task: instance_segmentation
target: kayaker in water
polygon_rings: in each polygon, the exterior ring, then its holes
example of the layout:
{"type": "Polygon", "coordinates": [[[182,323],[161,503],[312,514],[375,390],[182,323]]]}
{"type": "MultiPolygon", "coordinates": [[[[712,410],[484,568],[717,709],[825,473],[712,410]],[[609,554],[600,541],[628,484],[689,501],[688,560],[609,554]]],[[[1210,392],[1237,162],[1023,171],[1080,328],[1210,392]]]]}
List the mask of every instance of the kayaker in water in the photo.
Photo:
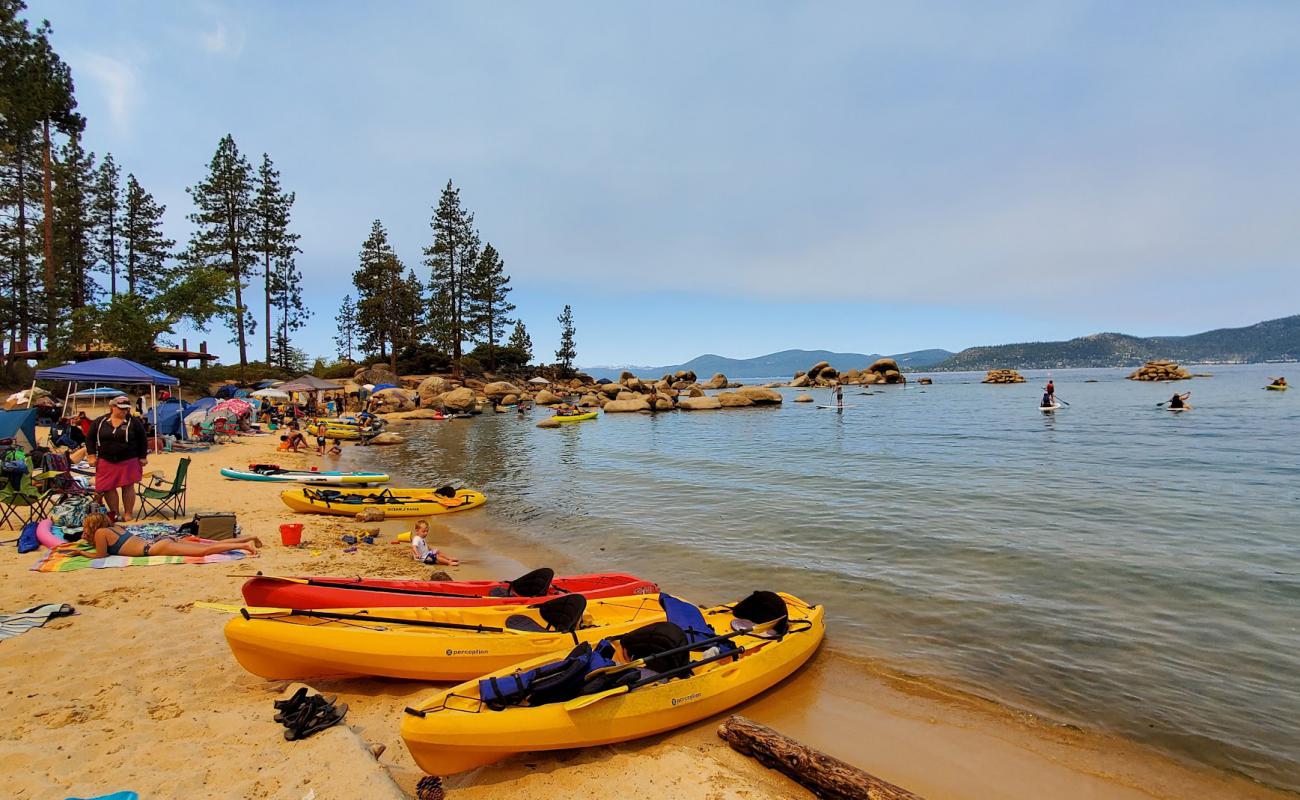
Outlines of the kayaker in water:
{"type": "Polygon", "coordinates": [[[148,542],[118,526],[110,525],[108,516],[100,513],[87,514],[83,521],[83,540],[95,547],[95,558],[103,558],[110,555],[135,556],[205,556],[242,549],[254,555],[263,544],[257,536],[247,536],[230,539],[225,541],[204,543],[166,538],[148,542]]]}
{"type": "Polygon", "coordinates": [[[411,542],[414,559],[428,565],[436,565],[459,566],[458,559],[451,558],[441,553],[438,549],[429,547],[426,542],[429,531],[429,523],[425,520],[421,520],[416,523],[411,535],[411,542]]]}
{"type": "Polygon", "coordinates": [[[1190,396],[1191,392],[1190,391],[1180,394],[1176,392],[1168,403],[1171,409],[1186,407],[1185,402],[1190,396]]]}
{"type": "Polygon", "coordinates": [[[1283,387],[1287,386],[1287,382],[1285,377],[1279,377],[1274,379],[1273,378],[1271,385],[1283,387]]]}

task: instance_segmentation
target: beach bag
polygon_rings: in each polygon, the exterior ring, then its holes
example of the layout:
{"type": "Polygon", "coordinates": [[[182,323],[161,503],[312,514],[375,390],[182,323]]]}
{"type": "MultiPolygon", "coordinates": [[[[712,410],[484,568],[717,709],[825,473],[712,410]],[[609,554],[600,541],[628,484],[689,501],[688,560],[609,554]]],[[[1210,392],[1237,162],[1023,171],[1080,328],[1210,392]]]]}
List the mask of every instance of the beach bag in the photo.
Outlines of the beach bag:
{"type": "Polygon", "coordinates": [[[186,536],[196,536],[200,538],[212,540],[222,540],[234,538],[239,533],[239,527],[236,523],[236,515],[232,512],[214,512],[210,513],[197,513],[192,520],[180,526],[179,533],[186,536]]]}
{"type": "Polygon", "coordinates": [[[41,545],[36,533],[38,524],[35,520],[25,524],[21,531],[17,544],[18,553],[26,553],[38,549],[41,545]]]}
{"type": "Polygon", "coordinates": [[[84,518],[98,509],[97,505],[91,497],[85,496],[67,497],[55,505],[50,511],[49,515],[54,525],[62,531],[65,539],[78,538],[84,526],[84,518]]]}

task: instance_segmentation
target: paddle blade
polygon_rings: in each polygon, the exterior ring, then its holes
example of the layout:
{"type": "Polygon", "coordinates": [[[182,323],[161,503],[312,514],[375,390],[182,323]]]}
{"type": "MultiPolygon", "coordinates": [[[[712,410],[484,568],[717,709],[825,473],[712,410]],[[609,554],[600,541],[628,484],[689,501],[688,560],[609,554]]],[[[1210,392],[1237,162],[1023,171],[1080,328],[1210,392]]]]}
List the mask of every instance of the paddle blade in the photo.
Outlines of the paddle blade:
{"type": "Polygon", "coordinates": [[[573,711],[582,709],[615,695],[627,693],[629,690],[629,686],[623,685],[601,692],[589,695],[581,696],[565,703],[563,708],[567,711],[573,711]]]}

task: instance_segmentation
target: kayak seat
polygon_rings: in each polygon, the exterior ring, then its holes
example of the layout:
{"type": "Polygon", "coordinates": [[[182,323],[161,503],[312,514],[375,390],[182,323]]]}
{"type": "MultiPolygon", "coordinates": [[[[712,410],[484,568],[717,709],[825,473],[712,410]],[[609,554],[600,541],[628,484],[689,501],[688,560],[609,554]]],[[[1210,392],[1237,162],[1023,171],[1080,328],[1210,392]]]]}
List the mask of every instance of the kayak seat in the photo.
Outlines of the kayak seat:
{"type": "Polygon", "coordinates": [[[545,625],[524,614],[509,615],[505,623],[506,627],[515,630],[542,633],[551,632],[572,633],[579,627],[588,602],[584,595],[565,595],[530,607],[538,612],[545,625]]]}
{"type": "Polygon", "coordinates": [[[783,637],[789,630],[788,609],[784,600],[776,592],[757,590],[731,608],[733,615],[737,620],[747,620],[751,625],[778,622],[772,629],[776,637],[783,637]]]}
{"type": "Polygon", "coordinates": [[[504,588],[506,594],[492,596],[542,597],[547,595],[554,577],[554,570],[544,567],[532,571],[509,582],[504,588]]]}
{"type": "Polygon", "coordinates": [[[514,630],[541,633],[548,632],[548,629],[540,623],[528,616],[520,614],[508,616],[505,622],[505,627],[514,630]]]}
{"type": "Polygon", "coordinates": [[[635,661],[644,659],[646,667],[657,673],[683,668],[689,663],[690,657],[686,647],[689,643],[686,634],[681,627],[671,621],[662,621],[649,624],[623,635],[620,639],[623,649],[628,658],[635,661]],[[664,655],[659,655],[668,651],[677,651],[664,655]]]}

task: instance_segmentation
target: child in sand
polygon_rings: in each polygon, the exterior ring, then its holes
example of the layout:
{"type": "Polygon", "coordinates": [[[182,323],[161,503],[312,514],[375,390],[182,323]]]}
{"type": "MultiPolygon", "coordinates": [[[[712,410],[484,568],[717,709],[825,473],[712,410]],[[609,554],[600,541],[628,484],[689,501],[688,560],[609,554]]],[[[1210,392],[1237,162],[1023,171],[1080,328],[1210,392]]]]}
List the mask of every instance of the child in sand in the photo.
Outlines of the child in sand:
{"type": "Polygon", "coordinates": [[[83,521],[83,540],[95,547],[95,558],[102,558],[109,555],[136,556],[164,555],[187,556],[205,556],[236,550],[244,550],[254,555],[263,543],[255,536],[240,537],[224,541],[207,543],[162,539],[149,544],[118,526],[110,525],[107,515],[94,513],[86,515],[83,521]]]}
{"type": "Polygon", "coordinates": [[[459,561],[442,554],[439,550],[430,548],[425,541],[429,533],[429,523],[425,520],[420,520],[416,524],[411,536],[411,542],[414,559],[425,564],[434,565],[441,565],[458,566],[459,561]]]}
{"type": "Polygon", "coordinates": [[[335,439],[332,446],[329,450],[328,453],[333,456],[341,455],[342,451],[341,444],[340,440],[335,439]]]}

